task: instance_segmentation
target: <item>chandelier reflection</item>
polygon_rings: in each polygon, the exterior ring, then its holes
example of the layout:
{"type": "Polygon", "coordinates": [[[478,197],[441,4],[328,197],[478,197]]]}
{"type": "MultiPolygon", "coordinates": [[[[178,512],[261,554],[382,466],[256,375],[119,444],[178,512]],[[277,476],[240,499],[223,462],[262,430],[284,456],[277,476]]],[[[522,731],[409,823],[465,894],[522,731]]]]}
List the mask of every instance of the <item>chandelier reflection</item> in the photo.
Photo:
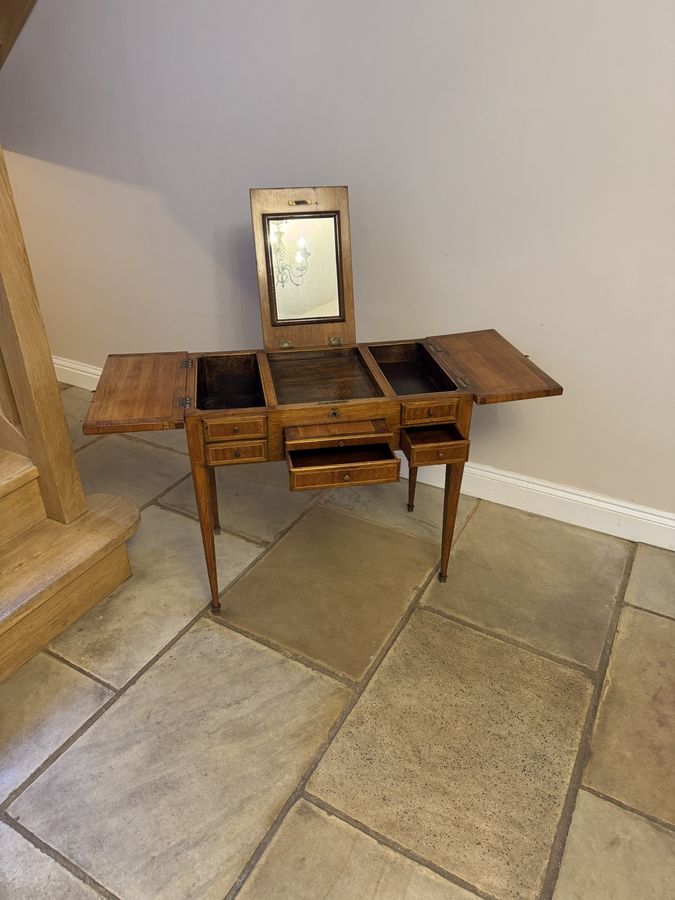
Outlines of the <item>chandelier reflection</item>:
{"type": "Polygon", "coordinates": [[[288,252],[284,238],[287,227],[287,220],[280,220],[270,223],[269,239],[273,258],[273,270],[276,274],[276,285],[284,288],[289,282],[295,286],[301,286],[308,270],[308,259],[311,254],[308,249],[306,240],[302,236],[296,241],[297,248],[293,260],[289,262],[288,252]]]}

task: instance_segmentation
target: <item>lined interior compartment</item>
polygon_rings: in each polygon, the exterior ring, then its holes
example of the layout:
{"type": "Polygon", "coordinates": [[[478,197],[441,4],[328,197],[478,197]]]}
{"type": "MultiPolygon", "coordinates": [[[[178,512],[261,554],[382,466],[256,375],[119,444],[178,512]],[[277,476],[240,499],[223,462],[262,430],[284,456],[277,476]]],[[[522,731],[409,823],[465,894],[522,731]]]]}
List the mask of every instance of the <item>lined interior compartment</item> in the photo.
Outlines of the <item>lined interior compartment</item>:
{"type": "Polygon", "coordinates": [[[354,445],[342,447],[332,447],[292,450],[287,451],[292,469],[315,468],[336,465],[341,466],[383,461],[395,459],[393,452],[387,443],[382,444],[354,445]]]}
{"type": "Polygon", "coordinates": [[[204,356],[198,359],[197,390],[197,408],[207,410],[234,408],[261,407],[266,406],[257,359],[255,353],[248,354],[204,356]]]}
{"type": "Polygon", "coordinates": [[[369,349],[397,396],[458,390],[457,386],[432,357],[424,345],[417,342],[369,345],[369,349]]]}
{"type": "Polygon", "coordinates": [[[454,424],[439,425],[422,427],[406,428],[405,433],[410,443],[414,447],[421,447],[428,445],[458,441],[464,441],[465,439],[454,424]]]}
{"type": "Polygon", "coordinates": [[[373,380],[358,351],[354,348],[338,348],[327,350],[267,353],[274,386],[279,404],[288,404],[325,401],[334,402],[382,396],[380,388],[373,380]]]}

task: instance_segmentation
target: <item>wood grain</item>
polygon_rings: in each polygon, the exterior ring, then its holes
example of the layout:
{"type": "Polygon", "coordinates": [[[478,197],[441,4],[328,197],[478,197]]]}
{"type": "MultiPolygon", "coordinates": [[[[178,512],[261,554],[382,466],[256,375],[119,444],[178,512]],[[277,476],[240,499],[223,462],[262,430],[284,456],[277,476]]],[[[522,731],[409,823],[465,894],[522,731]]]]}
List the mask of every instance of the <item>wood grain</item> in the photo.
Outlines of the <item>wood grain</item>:
{"type": "Polygon", "coordinates": [[[0,497],[0,551],[3,545],[32,528],[47,517],[37,480],[33,480],[4,496],[0,497]]]}
{"type": "Polygon", "coordinates": [[[48,516],[68,524],[86,511],[83,491],[77,470],[46,333],[38,304],[35,288],[3,156],[0,149],[0,347],[29,455],[40,472],[40,486],[48,516]]]}
{"type": "Polygon", "coordinates": [[[258,278],[264,345],[266,350],[280,349],[282,342],[291,341],[294,348],[327,347],[331,339],[338,339],[343,345],[355,343],[355,327],[350,226],[347,186],[333,187],[318,187],[250,189],[251,209],[258,278]],[[309,205],[301,208],[303,212],[323,213],[335,211],[339,213],[340,227],[340,276],[344,322],[317,322],[287,325],[273,324],[270,302],[270,289],[265,248],[264,216],[286,213],[290,216],[301,209],[288,204],[298,197],[310,200],[309,205]]]}
{"type": "Polygon", "coordinates": [[[184,365],[189,355],[184,351],[160,353],[111,355],[107,359],[83,427],[84,434],[176,429],[184,427],[184,408],[179,405],[179,400],[186,395],[186,379],[188,370],[184,365]]]}
{"type": "Polygon", "coordinates": [[[474,401],[479,404],[503,402],[559,395],[563,393],[563,388],[497,332],[492,329],[479,331],[437,336],[425,339],[430,348],[452,373],[466,384],[473,393],[474,401]]]}
{"type": "Polygon", "coordinates": [[[50,595],[49,601],[33,608],[29,615],[10,623],[0,637],[0,681],[8,677],[32,656],[62,633],[83,615],[110,594],[130,576],[131,572],[125,544],[121,542],[93,565],[83,571],[70,582],[50,595]]]}

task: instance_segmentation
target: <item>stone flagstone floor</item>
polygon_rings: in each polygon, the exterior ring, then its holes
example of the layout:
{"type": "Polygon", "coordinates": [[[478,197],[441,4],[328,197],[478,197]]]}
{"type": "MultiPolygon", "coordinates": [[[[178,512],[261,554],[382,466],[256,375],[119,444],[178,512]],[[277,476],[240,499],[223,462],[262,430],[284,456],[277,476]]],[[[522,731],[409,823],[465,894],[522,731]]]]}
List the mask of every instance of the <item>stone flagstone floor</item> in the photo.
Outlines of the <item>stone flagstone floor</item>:
{"type": "Polygon", "coordinates": [[[223,606],[220,617],[211,615],[183,431],[87,439],[79,429],[90,395],[72,386],[62,392],[85,489],[125,494],[142,507],[142,526],[129,545],[134,574],[125,584],[0,687],[0,898],[59,900],[102,897],[136,900],[239,897],[243,900],[468,900],[472,897],[572,900],[658,900],[675,896],[675,555],[463,496],[448,584],[436,581],[441,491],[419,484],[415,514],[405,512],[405,484],[290,494],[284,464],[222,468],[217,473],[223,533],[216,538],[223,606]]]}

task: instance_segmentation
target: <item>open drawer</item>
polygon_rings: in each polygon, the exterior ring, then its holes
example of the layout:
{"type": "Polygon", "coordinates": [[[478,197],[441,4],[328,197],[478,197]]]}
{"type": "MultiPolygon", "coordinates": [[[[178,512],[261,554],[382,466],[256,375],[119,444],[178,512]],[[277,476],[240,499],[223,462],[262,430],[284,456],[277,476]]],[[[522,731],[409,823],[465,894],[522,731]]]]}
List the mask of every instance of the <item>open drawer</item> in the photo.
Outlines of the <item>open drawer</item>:
{"type": "Polygon", "coordinates": [[[363,420],[365,421],[321,423],[286,427],[284,431],[285,450],[310,449],[325,447],[342,447],[352,445],[388,443],[393,440],[393,434],[386,424],[384,419],[363,420]]]}
{"type": "Polygon", "coordinates": [[[286,455],[289,471],[290,489],[294,491],[360,484],[376,484],[398,481],[400,473],[400,462],[387,443],[377,444],[323,447],[309,449],[287,450],[286,455]]]}
{"type": "Polygon", "coordinates": [[[437,464],[447,464],[464,462],[468,459],[469,441],[464,438],[454,424],[441,425],[415,428],[402,430],[400,438],[401,447],[412,467],[437,464]]]}

